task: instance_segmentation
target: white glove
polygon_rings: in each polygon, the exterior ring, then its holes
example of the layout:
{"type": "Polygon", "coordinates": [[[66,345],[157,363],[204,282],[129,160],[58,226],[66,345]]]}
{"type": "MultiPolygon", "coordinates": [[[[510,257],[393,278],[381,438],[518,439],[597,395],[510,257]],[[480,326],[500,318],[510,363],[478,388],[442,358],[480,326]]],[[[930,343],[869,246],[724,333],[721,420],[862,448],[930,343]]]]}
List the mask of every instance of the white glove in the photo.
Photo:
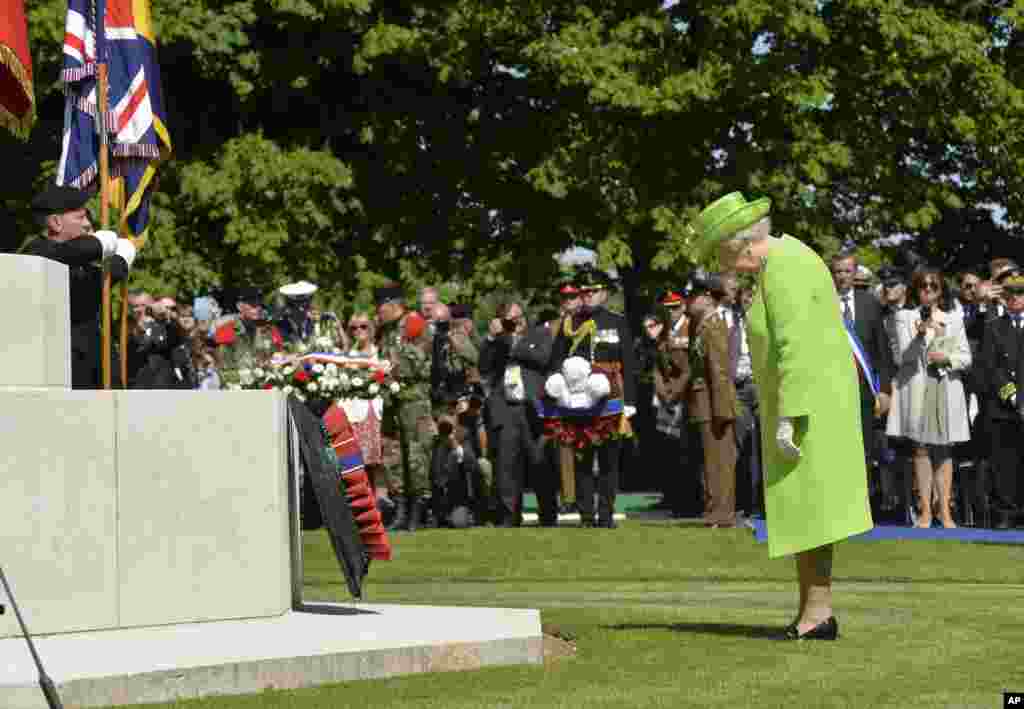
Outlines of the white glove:
{"type": "Polygon", "coordinates": [[[624,414],[627,418],[631,418],[637,413],[636,406],[625,405],[624,408],[624,414]]]}
{"type": "Polygon", "coordinates": [[[1017,396],[1018,395],[1014,394],[1010,396],[1009,402],[1012,407],[1016,407],[1017,401],[1017,396]]]}
{"type": "Polygon", "coordinates": [[[115,254],[122,257],[126,262],[129,268],[131,268],[136,255],[136,248],[132,241],[128,239],[117,239],[115,254]]]}
{"type": "Polygon", "coordinates": [[[776,434],[776,442],[779,452],[787,459],[793,461],[798,460],[801,455],[801,449],[793,443],[794,431],[793,420],[790,418],[779,418],[776,434]]]}
{"type": "Polygon", "coordinates": [[[108,230],[101,230],[94,233],[93,235],[101,244],[103,251],[103,259],[108,258],[115,253],[116,246],[118,239],[117,235],[114,231],[108,230]]]}

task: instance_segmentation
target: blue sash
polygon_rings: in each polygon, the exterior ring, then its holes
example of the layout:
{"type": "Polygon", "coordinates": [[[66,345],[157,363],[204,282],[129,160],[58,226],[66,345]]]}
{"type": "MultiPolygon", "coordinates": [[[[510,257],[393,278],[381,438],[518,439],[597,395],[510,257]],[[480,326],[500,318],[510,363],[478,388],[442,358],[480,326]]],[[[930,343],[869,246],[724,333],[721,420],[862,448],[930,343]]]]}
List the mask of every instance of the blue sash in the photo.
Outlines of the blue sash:
{"type": "Polygon", "coordinates": [[[842,317],[854,357],[861,375],[865,378],[874,396],[877,398],[880,392],[880,387],[878,377],[871,365],[870,359],[863,345],[854,330],[852,323],[845,318],[842,317]]]}
{"type": "Polygon", "coordinates": [[[559,406],[545,399],[536,402],[536,407],[540,418],[557,418],[562,419],[603,417],[611,415],[622,414],[624,410],[622,399],[610,399],[603,401],[593,408],[585,409],[571,409],[559,406]]]}

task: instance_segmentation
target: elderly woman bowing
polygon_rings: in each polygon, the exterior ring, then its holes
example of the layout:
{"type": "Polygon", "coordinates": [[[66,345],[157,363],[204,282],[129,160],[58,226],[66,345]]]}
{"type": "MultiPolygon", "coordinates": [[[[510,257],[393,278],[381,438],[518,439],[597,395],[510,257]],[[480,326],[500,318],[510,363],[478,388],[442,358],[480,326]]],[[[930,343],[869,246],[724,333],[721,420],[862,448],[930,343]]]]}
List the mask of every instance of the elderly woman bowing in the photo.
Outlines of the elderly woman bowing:
{"type": "Polygon", "coordinates": [[[749,203],[738,191],[716,200],[699,214],[693,225],[698,249],[704,258],[717,251],[722,268],[756,275],[758,287],[748,313],[748,337],[754,376],[761,398],[764,482],[770,558],[796,554],[800,607],[796,620],[785,629],[790,639],[836,639],[839,627],[831,609],[832,543],[872,529],[861,428],[858,373],[829,269],[819,256],[805,244],[789,235],[771,235],[770,202],[766,197],[749,203]]]}

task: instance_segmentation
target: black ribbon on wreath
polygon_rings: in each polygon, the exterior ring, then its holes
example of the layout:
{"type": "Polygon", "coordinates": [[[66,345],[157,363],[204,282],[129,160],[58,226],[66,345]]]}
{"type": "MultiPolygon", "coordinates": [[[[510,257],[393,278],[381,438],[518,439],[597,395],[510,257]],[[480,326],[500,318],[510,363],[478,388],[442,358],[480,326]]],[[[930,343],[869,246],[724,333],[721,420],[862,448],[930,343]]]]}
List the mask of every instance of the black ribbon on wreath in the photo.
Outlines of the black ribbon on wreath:
{"type": "Polygon", "coordinates": [[[348,588],[355,599],[362,598],[362,583],[368,571],[370,557],[361,538],[347,497],[339,481],[338,462],[321,420],[322,410],[318,416],[315,402],[312,407],[292,395],[288,397],[288,408],[299,435],[299,446],[305,477],[302,487],[301,515],[303,529],[313,529],[324,526],[327,530],[335,556],[345,576],[348,588]]]}

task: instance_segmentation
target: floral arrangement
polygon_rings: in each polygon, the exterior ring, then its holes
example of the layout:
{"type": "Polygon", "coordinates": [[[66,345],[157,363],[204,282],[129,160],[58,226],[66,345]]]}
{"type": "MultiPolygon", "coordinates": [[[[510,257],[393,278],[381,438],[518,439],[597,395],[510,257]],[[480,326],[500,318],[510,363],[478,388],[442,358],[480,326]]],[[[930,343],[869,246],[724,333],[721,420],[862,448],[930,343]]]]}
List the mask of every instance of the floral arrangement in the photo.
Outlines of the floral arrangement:
{"type": "Polygon", "coordinates": [[[632,437],[628,422],[624,425],[624,416],[620,413],[610,415],[580,418],[544,418],[544,432],[546,437],[556,440],[559,444],[579,450],[589,446],[599,446],[611,440],[632,437]]]}
{"type": "MultiPolygon", "coordinates": [[[[346,357],[333,347],[320,352],[281,354],[254,366],[236,370],[228,376],[227,388],[237,390],[279,389],[287,394],[293,394],[301,400],[318,400],[331,402],[342,399],[374,399],[380,396],[386,404],[402,390],[401,383],[393,376],[389,363],[378,360],[346,357]]],[[[314,345],[332,344],[328,338],[319,338],[314,345]]]]}

